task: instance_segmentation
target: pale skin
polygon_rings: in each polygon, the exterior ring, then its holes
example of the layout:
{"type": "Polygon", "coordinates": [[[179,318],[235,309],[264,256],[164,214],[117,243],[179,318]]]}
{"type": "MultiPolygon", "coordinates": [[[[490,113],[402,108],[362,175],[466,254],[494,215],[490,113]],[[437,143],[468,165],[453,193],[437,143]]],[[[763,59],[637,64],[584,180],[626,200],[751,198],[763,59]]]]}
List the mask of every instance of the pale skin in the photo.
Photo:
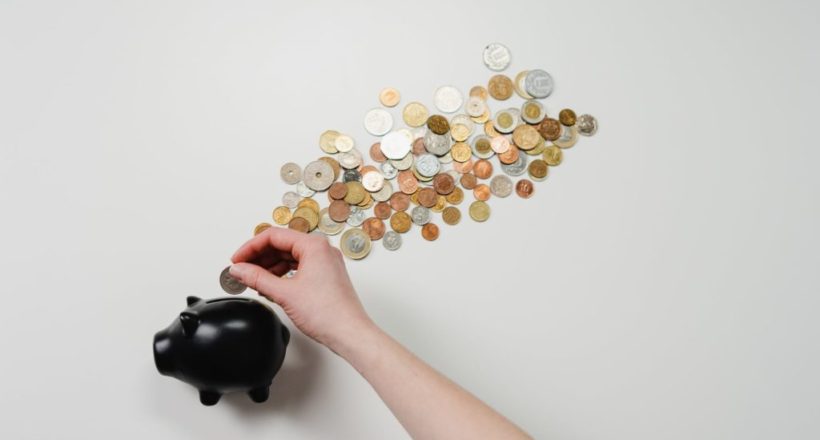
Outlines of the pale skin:
{"type": "Polygon", "coordinates": [[[280,305],[296,327],[306,335],[328,348],[353,366],[371,385],[413,439],[531,439],[528,434],[492,408],[421,360],[380,328],[366,312],[350,280],[341,252],[320,235],[303,233],[289,229],[272,227],[257,235],[240,247],[232,257],[231,274],[266,298],[280,305]],[[291,269],[299,269],[292,278],[280,278],[291,269]]]}

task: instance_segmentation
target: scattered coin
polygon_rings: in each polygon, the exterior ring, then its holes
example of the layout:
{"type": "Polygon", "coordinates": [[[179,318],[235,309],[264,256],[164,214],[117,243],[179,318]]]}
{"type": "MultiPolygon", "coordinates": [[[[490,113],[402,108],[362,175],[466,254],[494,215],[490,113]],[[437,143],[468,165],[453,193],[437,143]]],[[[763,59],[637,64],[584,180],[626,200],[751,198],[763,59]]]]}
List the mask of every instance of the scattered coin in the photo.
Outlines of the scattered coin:
{"type": "Polygon", "coordinates": [[[285,164],[281,167],[280,174],[283,181],[288,184],[295,184],[299,182],[302,178],[302,173],[301,169],[298,164],[290,162],[285,164]]]}
{"type": "Polygon", "coordinates": [[[403,119],[408,126],[413,127],[420,127],[428,120],[428,108],[419,102],[411,102],[406,105],[402,112],[403,119]]]}
{"type": "Polygon", "coordinates": [[[401,211],[397,211],[391,216],[390,221],[391,228],[396,232],[400,233],[404,233],[408,231],[412,225],[412,221],[410,216],[405,212],[401,211]]]}
{"type": "Polygon", "coordinates": [[[547,177],[548,171],[548,166],[547,162],[541,159],[536,159],[529,164],[528,169],[528,173],[531,178],[536,181],[543,181],[547,177]]]}
{"type": "Polygon", "coordinates": [[[554,85],[552,77],[545,71],[540,69],[536,69],[528,72],[525,78],[525,82],[524,83],[526,92],[535,98],[545,98],[552,93],[554,85]]]}
{"type": "Polygon", "coordinates": [[[455,225],[459,223],[461,216],[461,211],[457,207],[451,206],[447,206],[442,212],[442,219],[446,224],[451,225],[455,225]]]}
{"type": "Polygon", "coordinates": [[[552,145],[547,147],[543,153],[544,160],[548,165],[553,166],[557,166],[562,162],[563,154],[562,150],[556,146],[552,145]]]}
{"type": "Polygon", "coordinates": [[[306,233],[310,231],[310,226],[309,221],[302,217],[293,217],[288,224],[288,228],[291,229],[306,233]]]}
{"type": "Polygon", "coordinates": [[[588,114],[585,114],[578,117],[577,124],[580,134],[586,136],[590,136],[594,135],[597,131],[598,126],[597,121],[594,117],[588,114]]]}
{"type": "Polygon", "coordinates": [[[431,115],[427,120],[427,126],[429,130],[435,134],[439,135],[443,135],[447,133],[450,129],[449,123],[446,117],[439,115],[431,115]]]}
{"type": "Polygon", "coordinates": [[[413,223],[421,226],[427,224],[431,219],[431,210],[423,206],[415,206],[411,211],[411,218],[413,223]]]}
{"type": "Polygon", "coordinates": [[[386,110],[379,108],[374,108],[367,112],[364,119],[364,125],[367,132],[375,136],[381,136],[387,133],[392,129],[393,123],[392,116],[386,110]]]}
{"type": "Polygon", "coordinates": [[[532,182],[526,179],[520,179],[516,184],[515,189],[517,194],[521,197],[526,199],[531,197],[534,191],[534,186],[532,182]]]}
{"type": "Polygon", "coordinates": [[[379,99],[380,103],[386,107],[395,107],[399,103],[400,99],[400,93],[394,88],[389,87],[382,89],[379,95],[379,99]]]}
{"type": "Polygon", "coordinates": [[[370,252],[371,246],[371,239],[362,229],[356,228],[351,228],[343,233],[340,239],[340,248],[344,255],[352,259],[362,259],[370,252]]]}
{"type": "Polygon", "coordinates": [[[229,273],[230,266],[227,266],[220,274],[219,280],[221,288],[228,294],[236,295],[241,293],[245,291],[247,287],[229,273]]]}
{"type": "Polygon", "coordinates": [[[423,238],[429,241],[433,241],[437,239],[439,235],[439,229],[437,225],[433,223],[426,223],[422,228],[422,234],[423,238]]]}
{"type": "Polygon", "coordinates": [[[490,207],[486,202],[479,200],[472,202],[469,208],[469,214],[471,218],[475,221],[480,222],[484,222],[489,218],[490,214],[490,207]]]}
{"type": "Polygon", "coordinates": [[[490,78],[487,89],[490,95],[495,99],[501,101],[509,99],[513,93],[513,84],[509,77],[501,73],[490,78]]]}
{"type": "Polygon", "coordinates": [[[521,97],[525,99],[530,100],[534,97],[530,95],[525,91],[525,80],[526,76],[529,72],[527,69],[518,73],[515,78],[513,82],[513,86],[516,93],[521,97]]]}
{"type": "Polygon", "coordinates": [[[445,113],[452,113],[458,110],[463,105],[463,98],[461,92],[453,86],[442,86],[437,89],[434,94],[434,104],[439,110],[445,113]]]}
{"type": "Polygon", "coordinates": [[[384,248],[390,251],[394,251],[400,248],[402,243],[402,239],[400,234],[394,231],[387,231],[383,237],[382,241],[384,248]]]}
{"type": "Polygon", "coordinates": [[[511,61],[511,55],[509,49],[501,43],[493,43],[488,45],[484,48],[483,55],[484,64],[490,69],[496,71],[503,71],[508,67],[511,61]]]}
{"type": "Polygon", "coordinates": [[[328,189],[334,181],[334,175],[332,167],[325,161],[318,160],[308,164],[305,168],[303,178],[305,185],[312,190],[317,191],[322,191],[328,189]]]}
{"type": "Polygon", "coordinates": [[[404,158],[411,150],[411,144],[405,135],[398,131],[393,131],[388,133],[382,138],[380,146],[382,152],[386,158],[395,160],[404,158]]]}
{"type": "Polygon", "coordinates": [[[291,210],[286,206],[279,206],[273,210],[272,217],[275,223],[279,225],[287,225],[290,220],[291,220],[292,216],[291,210]]]}
{"type": "Polygon", "coordinates": [[[504,175],[496,175],[491,179],[490,184],[490,190],[493,195],[499,197],[504,198],[509,196],[512,192],[513,188],[513,184],[510,178],[504,175]]]}
{"type": "Polygon", "coordinates": [[[254,228],[254,236],[257,235],[271,227],[272,227],[272,225],[268,223],[264,222],[259,224],[254,228]]]}
{"type": "Polygon", "coordinates": [[[575,125],[577,120],[576,115],[574,111],[570,109],[562,109],[559,113],[559,120],[561,124],[567,126],[571,126],[575,125]]]}
{"type": "Polygon", "coordinates": [[[366,219],[362,225],[362,229],[369,237],[373,241],[381,239],[385,233],[385,226],[384,222],[380,219],[375,217],[371,217],[366,219]]]}

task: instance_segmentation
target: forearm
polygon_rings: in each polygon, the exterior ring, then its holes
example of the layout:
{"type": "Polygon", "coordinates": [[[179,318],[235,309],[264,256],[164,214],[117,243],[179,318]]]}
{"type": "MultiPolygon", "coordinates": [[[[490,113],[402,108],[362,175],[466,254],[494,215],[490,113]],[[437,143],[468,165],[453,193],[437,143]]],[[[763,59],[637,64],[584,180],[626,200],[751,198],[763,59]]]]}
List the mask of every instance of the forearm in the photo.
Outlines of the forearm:
{"type": "Polygon", "coordinates": [[[367,324],[356,330],[358,334],[341,338],[331,349],[349,362],[372,386],[411,436],[417,439],[444,439],[459,438],[482,439],[530,438],[526,433],[464,389],[441,374],[421,360],[374,324],[367,324]]]}

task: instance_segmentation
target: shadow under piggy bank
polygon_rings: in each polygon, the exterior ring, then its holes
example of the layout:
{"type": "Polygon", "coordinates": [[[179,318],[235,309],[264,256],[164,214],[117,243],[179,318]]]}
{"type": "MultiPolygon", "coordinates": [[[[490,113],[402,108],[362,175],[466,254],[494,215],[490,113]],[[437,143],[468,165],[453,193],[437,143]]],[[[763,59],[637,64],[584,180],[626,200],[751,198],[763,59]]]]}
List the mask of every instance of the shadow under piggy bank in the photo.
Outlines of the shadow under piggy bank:
{"type": "Polygon", "coordinates": [[[201,403],[209,406],[217,403],[223,394],[234,392],[246,392],[255,403],[267,401],[272,380],[282,366],[290,337],[290,333],[271,309],[260,302],[246,298],[219,298],[207,300],[189,296],[187,300],[188,306],[171,325],[155,334],[153,346],[155,364],[160,374],[176,378],[198,388],[201,403]]]}

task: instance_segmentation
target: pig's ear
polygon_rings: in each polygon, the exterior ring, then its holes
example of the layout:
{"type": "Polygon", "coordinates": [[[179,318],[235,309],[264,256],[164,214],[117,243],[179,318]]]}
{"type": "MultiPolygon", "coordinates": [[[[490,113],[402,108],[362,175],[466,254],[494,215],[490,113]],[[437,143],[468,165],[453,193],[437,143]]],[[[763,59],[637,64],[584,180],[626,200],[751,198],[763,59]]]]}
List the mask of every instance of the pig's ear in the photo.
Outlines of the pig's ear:
{"type": "Polygon", "coordinates": [[[197,328],[199,324],[199,320],[198,316],[194,313],[188,312],[182,312],[179,318],[181,323],[184,336],[188,338],[192,337],[197,328]]]}
{"type": "Polygon", "coordinates": [[[187,299],[187,305],[190,306],[191,306],[201,301],[201,298],[194,296],[188,296],[187,299]]]}

